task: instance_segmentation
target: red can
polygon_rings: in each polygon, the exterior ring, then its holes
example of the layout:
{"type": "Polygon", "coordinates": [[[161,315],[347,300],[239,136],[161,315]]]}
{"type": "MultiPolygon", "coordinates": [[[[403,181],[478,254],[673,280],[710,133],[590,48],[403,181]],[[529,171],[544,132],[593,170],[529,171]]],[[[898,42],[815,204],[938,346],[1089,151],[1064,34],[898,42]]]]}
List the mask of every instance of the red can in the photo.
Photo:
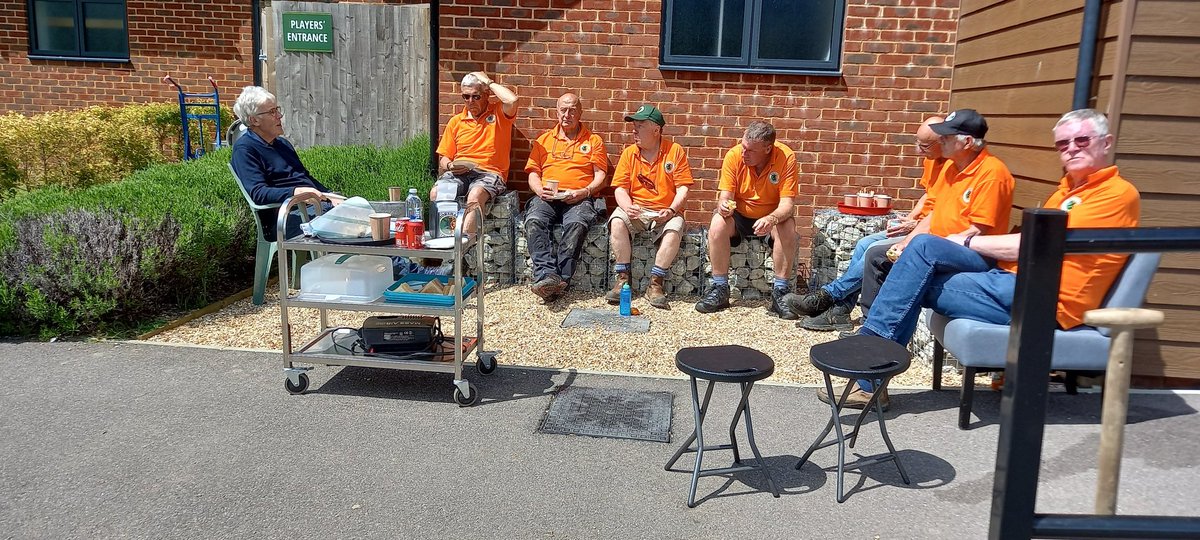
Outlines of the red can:
{"type": "Polygon", "coordinates": [[[398,218],[395,222],[395,246],[403,248],[408,246],[408,239],[407,235],[408,223],[408,218],[398,218]]]}
{"type": "Polygon", "coordinates": [[[418,219],[413,219],[408,222],[407,231],[408,247],[415,249],[419,249],[423,248],[423,244],[424,224],[422,220],[418,219]]]}

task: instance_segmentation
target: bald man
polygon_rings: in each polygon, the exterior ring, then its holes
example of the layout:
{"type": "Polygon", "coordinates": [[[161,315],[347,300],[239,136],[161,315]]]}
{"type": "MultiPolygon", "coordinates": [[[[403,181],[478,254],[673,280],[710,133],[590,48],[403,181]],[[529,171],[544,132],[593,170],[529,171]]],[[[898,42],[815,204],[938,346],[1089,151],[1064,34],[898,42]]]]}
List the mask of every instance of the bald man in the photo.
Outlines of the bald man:
{"type": "Polygon", "coordinates": [[[532,292],[546,303],[552,302],[566,290],[573,275],[588,229],[598,216],[593,198],[606,186],[608,159],[603,140],[581,124],[582,105],[579,96],[566,92],[558,100],[556,106],[557,121],[555,126],[541,135],[533,144],[525,169],[529,176],[529,187],[534,196],[527,202],[525,222],[528,249],[532,260],[533,274],[532,292]],[[556,250],[550,230],[556,224],[562,224],[562,234],[556,250]]]}
{"type": "Polygon", "coordinates": [[[797,325],[802,328],[817,331],[851,330],[852,326],[850,319],[850,313],[857,301],[863,283],[864,269],[864,257],[868,249],[875,246],[888,246],[898,243],[914,231],[928,230],[928,226],[920,226],[926,221],[936,199],[937,191],[944,181],[946,173],[953,174],[954,164],[942,155],[939,135],[931,129],[930,125],[944,122],[942,117],[936,116],[925,119],[916,132],[915,148],[924,158],[924,171],[919,183],[926,191],[899,226],[864,237],[857,242],[848,269],[835,280],[814,292],[803,296],[794,294],[785,295],[784,302],[793,312],[804,317],[797,325]]]}

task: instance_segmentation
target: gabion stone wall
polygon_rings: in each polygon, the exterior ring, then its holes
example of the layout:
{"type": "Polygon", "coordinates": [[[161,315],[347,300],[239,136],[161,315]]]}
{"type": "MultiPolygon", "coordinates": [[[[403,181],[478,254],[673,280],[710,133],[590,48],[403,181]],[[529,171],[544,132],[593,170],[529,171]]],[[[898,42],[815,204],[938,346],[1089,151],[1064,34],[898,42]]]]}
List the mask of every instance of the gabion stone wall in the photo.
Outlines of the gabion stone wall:
{"type": "MultiPolygon", "coordinates": [[[[730,265],[730,290],[732,299],[756,300],[769,297],[773,284],[774,273],[772,251],[765,239],[753,238],[746,238],[737,246],[731,248],[730,265]]],[[[711,275],[711,262],[706,262],[703,274],[706,279],[711,275]]],[[[798,256],[794,256],[794,263],[791,275],[794,279],[797,274],[798,264],[798,256]]]]}
{"type": "Polygon", "coordinates": [[[844,214],[835,209],[825,209],[816,211],[813,219],[814,231],[811,253],[811,265],[812,271],[809,287],[817,287],[830,283],[847,268],[856,243],[863,237],[886,229],[887,220],[899,216],[895,213],[879,216],[859,216],[844,214]]]}
{"type": "Polygon", "coordinates": [[[518,214],[518,196],[516,192],[510,191],[490,200],[484,216],[484,222],[481,226],[481,242],[467,252],[466,259],[466,268],[473,274],[478,271],[475,267],[475,250],[481,246],[484,250],[484,264],[487,283],[510,283],[514,281],[514,248],[515,219],[518,214]]]}
{"type": "MultiPolygon", "coordinates": [[[[606,263],[609,257],[608,251],[609,245],[607,231],[603,224],[593,224],[586,235],[580,259],[577,263],[575,274],[571,281],[571,289],[582,291],[603,291],[607,290],[611,270],[606,263]]],[[[524,218],[522,214],[516,221],[517,271],[517,281],[529,284],[532,280],[532,262],[529,256],[524,218]]],[[[556,245],[562,239],[562,225],[554,225],[550,232],[556,245]]]]}

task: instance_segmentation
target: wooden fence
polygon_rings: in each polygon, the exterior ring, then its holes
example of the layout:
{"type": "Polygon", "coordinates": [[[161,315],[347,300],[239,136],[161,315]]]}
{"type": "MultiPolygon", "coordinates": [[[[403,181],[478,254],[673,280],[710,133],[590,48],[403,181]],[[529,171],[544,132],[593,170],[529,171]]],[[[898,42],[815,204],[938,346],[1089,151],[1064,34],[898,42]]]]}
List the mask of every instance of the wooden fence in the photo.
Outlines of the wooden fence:
{"type": "Polygon", "coordinates": [[[395,5],[274,1],[263,12],[263,34],[267,61],[263,84],[276,95],[284,115],[285,136],[299,148],[318,145],[363,144],[381,146],[398,146],[414,137],[428,132],[429,98],[429,5],[395,5]],[[331,12],[333,25],[333,53],[283,51],[279,31],[284,12],[331,12]]]}

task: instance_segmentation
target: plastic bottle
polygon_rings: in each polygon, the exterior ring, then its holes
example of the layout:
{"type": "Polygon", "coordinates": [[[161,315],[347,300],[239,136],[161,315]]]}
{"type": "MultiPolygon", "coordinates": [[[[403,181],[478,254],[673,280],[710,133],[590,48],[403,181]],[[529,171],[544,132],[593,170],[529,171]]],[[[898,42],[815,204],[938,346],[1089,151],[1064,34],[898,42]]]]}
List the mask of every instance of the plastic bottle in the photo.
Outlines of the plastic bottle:
{"type": "Polygon", "coordinates": [[[631,316],[631,290],[628,283],[627,283],[622,286],[620,297],[620,316],[631,316]]]}
{"type": "Polygon", "coordinates": [[[406,216],[411,220],[418,220],[423,218],[423,205],[421,200],[417,193],[417,188],[410,188],[405,203],[406,216]]]}

